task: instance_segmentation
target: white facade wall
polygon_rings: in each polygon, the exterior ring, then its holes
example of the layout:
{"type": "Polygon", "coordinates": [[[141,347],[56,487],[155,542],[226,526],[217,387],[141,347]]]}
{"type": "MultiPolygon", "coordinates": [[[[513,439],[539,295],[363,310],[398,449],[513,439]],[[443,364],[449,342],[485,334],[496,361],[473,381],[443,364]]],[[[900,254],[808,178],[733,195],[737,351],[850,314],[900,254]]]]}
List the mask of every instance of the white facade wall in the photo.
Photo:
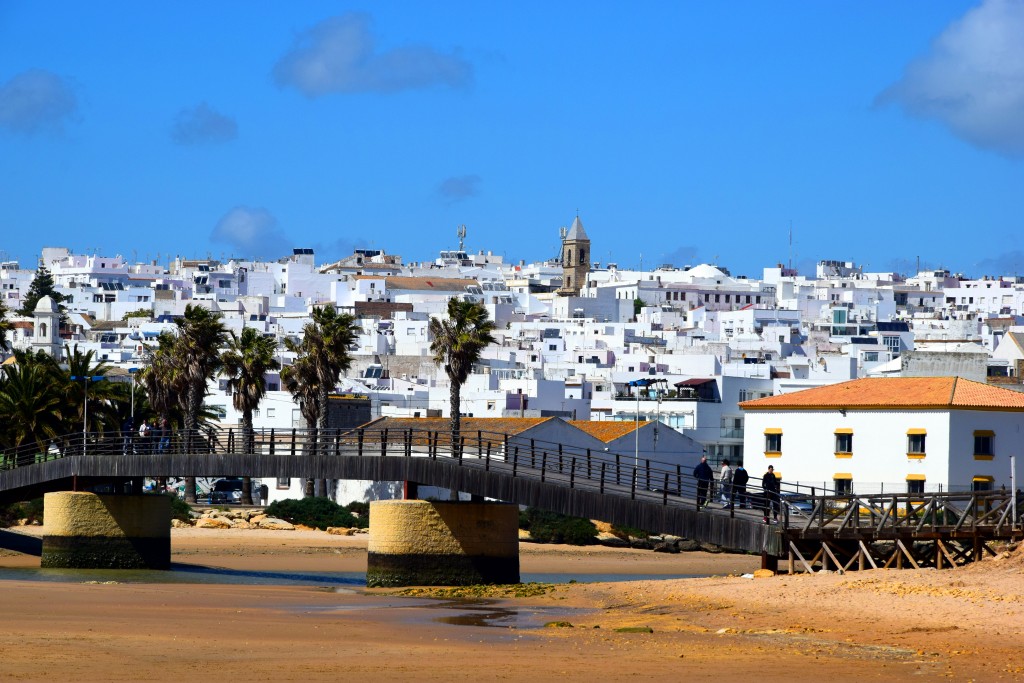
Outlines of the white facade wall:
{"type": "Polygon", "coordinates": [[[1009,485],[1008,452],[1018,440],[1024,414],[1008,412],[956,410],[847,410],[845,416],[838,410],[811,410],[769,411],[756,410],[745,412],[744,460],[751,476],[763,474],[770,463],[784,481],[832,489],[837,475],[850,474],[854,493],[875,493],[882,490],[905,491],[908,475],[925,476],[925,490],[970,490],[974,476],[992,476],[994,486],[1009,485]],[[974,459],[974,430],[990,430],[996,433],[995,457],[992,461],[974,459]],[[912,429],[924,429],[926,434],[926,456],[920,459],[908,457],[908,432],[912,429]],[[835,454],[836,429],[851,429],[853,436],[852,457],[840,457],[835,454]],[[782,429],[782,449],[779,457],[765,455],[765,429],[782,429]]]}

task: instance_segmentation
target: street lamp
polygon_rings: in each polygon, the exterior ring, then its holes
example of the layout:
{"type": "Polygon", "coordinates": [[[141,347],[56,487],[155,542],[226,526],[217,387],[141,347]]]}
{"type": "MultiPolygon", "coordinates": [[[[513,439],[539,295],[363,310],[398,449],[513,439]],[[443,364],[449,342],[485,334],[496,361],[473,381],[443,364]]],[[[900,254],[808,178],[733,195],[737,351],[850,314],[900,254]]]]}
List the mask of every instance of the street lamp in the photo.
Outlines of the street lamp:
{"type": "Polygon", "coordinates": [[[87,409],[88,401],[87,388],[90,381],[98,382],[107,379],[103,376],[70,376],[71,381],[83,380],[84,393],[83,408],[83,455],[87,455],[87,409]]]}
{"type": "Polygon", "coordinates": [[[635,448],[633,482],[634,489],[637,483],[639,442],[639,421],[640,399],[640,389],[649,387],[654,384],[666,381],[663,379],[640,378],[642,379],[632,380],[627,385],[635,388],[636,398],[636,409],[634,434],[635,448]]]}

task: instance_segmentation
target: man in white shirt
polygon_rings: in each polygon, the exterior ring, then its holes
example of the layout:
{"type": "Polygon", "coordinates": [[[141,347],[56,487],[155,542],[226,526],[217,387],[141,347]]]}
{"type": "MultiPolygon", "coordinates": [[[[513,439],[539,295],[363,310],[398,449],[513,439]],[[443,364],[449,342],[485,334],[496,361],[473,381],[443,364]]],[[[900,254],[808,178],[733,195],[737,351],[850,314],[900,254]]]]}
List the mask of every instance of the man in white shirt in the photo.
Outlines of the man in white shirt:
{"type": "Polygon", "coordinates": [[[719,477],[721,497],[723,508],[730,506],[731,487],[733,472],[727,459],[722,461],[722,466],[719,477]]]}

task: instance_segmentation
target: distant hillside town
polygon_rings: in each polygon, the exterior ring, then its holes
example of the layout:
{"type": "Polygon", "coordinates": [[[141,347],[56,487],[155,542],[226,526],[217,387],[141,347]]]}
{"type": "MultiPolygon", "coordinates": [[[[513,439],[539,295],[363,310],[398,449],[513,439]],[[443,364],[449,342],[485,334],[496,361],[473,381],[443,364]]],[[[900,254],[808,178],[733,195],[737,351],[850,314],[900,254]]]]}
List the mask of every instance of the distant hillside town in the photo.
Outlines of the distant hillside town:
{"type": "MultiPolygon", "coordinates": [[[[444,315],[450,298],[482,303],[495,323],[494,338],[461,391],[461,413],[468,418],[501,418],[508,429],[536,429],[546,420],[561,420],[588,448],[618,440],[623,452],[669,461],[684,451],[688,467],[704,452],[714,465],[744,463],[758,478],[771,462],[784,478],[837,489],[979,489],[1010,485],[1008,459],[1024,418],[1024,332],[1024,278],[999,276],[971,279],[938,269],[909,276],[866,272],[852,262],[821,261],[812,275],[779,264],[765,267],[760,279],[731,276],[727,268],[704,264],[636,271],[593,260],[591,242],[578,215],[561,234],[561,258],[531,263],[509,263],[494,253],[463,248],[442,251],[433,262],[407,263],[382,249],[361,249],[334,263],[318,263],[313,250],[300,248],[274,262],[176,258],[166,264],[128,262],[124,257],[77,254],[61,247],[46,247],[35,269],[11,261],[0,264],[0,298],[7,308],[8,350],[43,350],[59,359],[72,346],[126,372],[145,367],[158,336],[192,303],[211,309],[236,334],[247,326],[275,339],[282,366],[294,360],[283,341],[298,338],[315,307],[331,306],[356,318],[359,331],[352,366],[334,389],[368,401],[369,420],[449,417],[449,379],[431,358],[429,320],[444,315]],[[30,301],[33,281],[48,275],[58,296],[30,301]],[[617,423],[622,429],[588,429],[587,423],[617,423]],[[781,399],[808,389],[808,399],[781,399]]],[[[276,372],[266,375],[267,395],[254,418],[256,428],[306,427],[298,406],[276,372]]],[[[240,422],[225,378],[212,380],[205,401],[225,426],[240,422]]],[[[295,483],[270,481],[271,499],[295,489],[295,483]]]]}

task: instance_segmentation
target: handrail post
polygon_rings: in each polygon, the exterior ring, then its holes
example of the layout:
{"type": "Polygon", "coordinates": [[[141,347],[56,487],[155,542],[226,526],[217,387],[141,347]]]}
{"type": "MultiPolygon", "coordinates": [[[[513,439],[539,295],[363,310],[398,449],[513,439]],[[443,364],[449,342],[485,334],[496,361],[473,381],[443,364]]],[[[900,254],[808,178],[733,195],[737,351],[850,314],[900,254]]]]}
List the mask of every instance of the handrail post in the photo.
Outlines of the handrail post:
{"type": "Polygon", "coordinates": [[[517,474],[518,462],[519,447],[517,445],[513,454],[513,462],[512,477],[516,478],[517,474]]]}
{"type": "Polygon", "coordinates": [[[412,432],[411,428],[405,431],[405,457],[411,457],[412,449],[412,432]]]}
{"type": "Polygon", "coordinates": [[[463,457],[465,446],[465,435],[461,433],[458,436],[458,455],[459,465],[461,466],[463,461],[463,457]]]}
{"type": "Polygon", "coordinates": [[[651,488],[651,467],[649,459],[645,459],[646,483],[646,488],[649,489],[651,488]]]}
{"type": "Polygon", "coordinates": [[[635,500],[636,494],[636,486],[638,473],[637,471],[637,467],[633,465],[633,470],[631,480],[631,499],[635,500]]]}
{"type": "Polygon", "coordinates": [[[575,476],[575,472],[576,458],[572,456],[571,460],[570,479],[570,489],[574,489],[575,476]]]}
{"type": "Polygon", "coordinates": [[[270,456],[274,456],[275,452],[275,446],[276,442],[275,435],[275,429],[271,427],[270,434],[270,443],[269,452],[270,456]]]}
{"type": "Polygon", "coordinates": [[[587,447],[586,452],[587,474],[587,480],[592,479],[592,471],[591,467],[592,467],[591,449],[587,447]]]}
{"type": "Polygon", "coordinates": [[[536,460],[535,441],[532,437],[530,440],[531,468],[536,468],[536,460]]]}
{"type": "Polygon", "coordinates": [[[681,465],[677,464],[676,467],[676,487],[677,495],[682,495],[681,465]]]}
{"type": "Polygon", "coordinates": [[[388,433],[388,428],[385,428],[382,432],[381,445],[380,443],[381,456],[384,457],[387,455],[388,433]]]}
{"type": "Polygon", "coordinates": [[[293,427],[291,433],[291,455],[294,456],[296,455],[296,428],[293,427]]]}
{"type": "Polygon", "coordinates": [[[364,437],[364,429],[359,427],[357,434],[357,452],[360,457],[363,455],[364,437]]]}
{"type": "Polygon", "coordinates": [[[507,464],[509,457],[508,449],[509,445],[509,437],[507,433],[503,436],[504,445],[503,450],[504,456],[504,460],[507,464]]]}
{"type": "Polygon", "coordinates": [[[481,456],[483,448],[482,441],[482,431],[478,429],[477,436],[477,452],[478,458],[481,456]]]}
{"type": "Polygon", "coordinates": [[[601,464],[601,470],[599,491],[602,495],[604,493],[605,477],[606,462],[602,461],[601,464]]]}
{"type": "Polygon", "coordinates": [[[664,476],[663,499],[663,505],[667,507],[668,498],[669,478],[669,474],[667,471],[664,476]]]}
{"type": "Polygon", "coordinates": [[[558,447],[558,470],[561,474],[563,470],[563,444],[559,442],[558,447]]]}
{"type": "Polygon", "coordinates": [[[615,453],[615,465],[616,473],[615,482],[616,486],[622,485],[620,480],[621,474],[621,468],[620,455],[615,453]]]}
{"type": "Polygon", "coordinates": [[[543,483],[545,480],[545,473],[546,467],[547,453],[545,450],[542,454],[541,469],[541,474],[540,481],[543,483]]]}

